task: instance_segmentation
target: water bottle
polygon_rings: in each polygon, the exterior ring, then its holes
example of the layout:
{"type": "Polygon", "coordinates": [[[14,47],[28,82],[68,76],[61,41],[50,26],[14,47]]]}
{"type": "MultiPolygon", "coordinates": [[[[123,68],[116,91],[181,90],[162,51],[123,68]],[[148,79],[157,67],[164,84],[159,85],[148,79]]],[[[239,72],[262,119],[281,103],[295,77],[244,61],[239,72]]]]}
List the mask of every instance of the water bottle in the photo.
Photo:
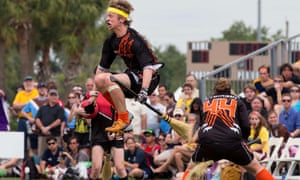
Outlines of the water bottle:
{"type": "Polygon", "coordinates": [[[212,178],[212,172],[211,168],[207,168],[206,173],[206,180],[211,180],[212,178]]]}
{"type": "Polygon", "coordinates": [[[284,166],[281,171],[281,176],[282,180],[285,180],[286,178],[286,173],[287,175],[286,168],[284,166]]]}
{"type": "Polygon", "coordinates": [[[30,169],[27,165],[24,170],[25,172],[25,180],[30,180],[30,169]]]}
{"type": "Polygon", "coordinates": [[[27,120],[26,122],[27,134],[32,134],[31,126],[29,121],[27,120]]]}

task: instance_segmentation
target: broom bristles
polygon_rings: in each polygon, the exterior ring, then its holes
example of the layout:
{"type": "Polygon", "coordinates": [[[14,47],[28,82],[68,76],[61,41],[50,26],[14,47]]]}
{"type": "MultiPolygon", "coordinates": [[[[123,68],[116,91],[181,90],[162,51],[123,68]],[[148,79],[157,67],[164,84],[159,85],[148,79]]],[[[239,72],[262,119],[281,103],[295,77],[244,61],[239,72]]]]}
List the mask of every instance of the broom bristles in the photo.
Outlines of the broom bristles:
{"type": "Polygon", "coordinates": [[[104,159],[104,164],[102,170],[102,179],[107,180],[105,179],[110,179],[112,175],[111,166],[110,158],[110,154],[106,154],[105,161],[104,159]]]}
{"type": "Polygon", "coordinates": [[[204,162],[202,162],[198,163],[189,173],[187,177],[187,180],[197,179],[198,180],[204,180],[205,178],[206,171],[208,167],[212,165],[215,162],[211,160],[208,161],[204,162]]]}
{"type": "Polygon", "coordinates": [[[172,118],[165,114],[164,113],[161,117],[173,128],[176,133],[184,139],[190,141],[192,137],[192,129],[191,125],[190,125],[186,123],[172,118]]]}

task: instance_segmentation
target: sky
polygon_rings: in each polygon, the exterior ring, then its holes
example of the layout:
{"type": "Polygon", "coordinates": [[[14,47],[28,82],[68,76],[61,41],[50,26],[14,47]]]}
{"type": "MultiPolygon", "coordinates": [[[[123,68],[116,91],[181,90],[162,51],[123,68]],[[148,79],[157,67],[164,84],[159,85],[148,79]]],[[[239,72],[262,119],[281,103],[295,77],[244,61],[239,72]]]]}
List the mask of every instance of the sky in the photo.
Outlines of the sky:
{"type": "MultiPolygon", "coordinates": [[[[131,13],[130,17],[133,21],[131,26],[144,35],[153,46],[163,48],[169,45],[175,45],[180,52],[186,53],[188,41],[198,41],[209,40],[212,38],[218,38],[222,37],[222,31],[228,30],[233,23],[237,21],[243,21],[246,25],[256,29],[258,20],[258,0],[129,0],[135,10],[131,13]]],[[[282,30],[284,35],[286,34],[286,22],[289,21],[288,35],[292,36],[300,33],[300,0],[261,0],[261,26],[266,26],[269,30],[269,35],[273,34],[278,30],[282,30]]]]}

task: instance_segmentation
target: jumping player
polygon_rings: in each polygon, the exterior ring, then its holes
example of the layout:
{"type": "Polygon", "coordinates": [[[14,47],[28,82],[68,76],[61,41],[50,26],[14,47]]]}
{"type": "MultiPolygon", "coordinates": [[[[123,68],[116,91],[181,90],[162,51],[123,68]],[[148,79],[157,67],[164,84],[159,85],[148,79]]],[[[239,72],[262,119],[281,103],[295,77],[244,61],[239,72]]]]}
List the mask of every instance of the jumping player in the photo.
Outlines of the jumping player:
{"type": "Polygon", "coordinates": [[[157,58],[149,47],[148,44],[140,34],[129,26],[131,22],[129,19],[129,15],[133,8],[131,4],[126,0],[110,0],[108,9],[107,10],[106,22],[109,30],[113,32],[109,38],[104,43],[102,51],[102,57],[96,71],[95,80],[96,89],[101,92],[106,99],[114,106],[118,114],[118,118],[111,127],[106,128],[106,131],[111,132],[117,132],[129,125],[128,114],[125,103],[125,97],[132,98],[126,91],[123,92],[118,85],[110,80],[111,72],[110,74],[109,69],[117,55],[122,58],[127,66],[127,70],[123,73],[115,74],[113,76],[126,86],[134,91],[138,94],[137,100],[142,103],[146,101],[148,93],[150,95],[159,83],[159,75],[156,71],[163,65],[157,62],[157,58]]]}
{"type": "Polygon", "coordinates": [[[274,179],[270,173],[262,166],[259,163],[254,157],[252,152],[248,148],[245,142],[247,140],[250,133],[250,127],[246,108],[242,101],[236,96],[230,94],[231,84],[229,80],[221,77],[216,83],[214,88],[215,94],[204,102],[203,110],[204,112],[204,121],[201,126],[198,136],[198,146],[192,157],[192,162],[199,162],[207,160],[212,160],[217,161],[221,159],[227,159],[245,168],[250,173],[255,176],[257,180],[272,180],[274,179]]]}

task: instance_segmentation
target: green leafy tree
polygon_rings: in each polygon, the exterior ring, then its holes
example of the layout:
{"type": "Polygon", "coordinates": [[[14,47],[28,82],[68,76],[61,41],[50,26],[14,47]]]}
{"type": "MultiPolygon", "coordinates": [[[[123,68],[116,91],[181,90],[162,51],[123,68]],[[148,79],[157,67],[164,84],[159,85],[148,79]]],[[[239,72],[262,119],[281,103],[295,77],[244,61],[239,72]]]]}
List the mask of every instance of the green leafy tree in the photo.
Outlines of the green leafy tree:
{"type": "Polygon", "coordinates": [[[159,71],[161,75],[161,79],[160,83],[164,84],[168,86],[169,90],[173,92],[176,88],[180,86],[184,83],[186,72],[186,64],[185,59],[186,59],[185,55],[180,53],[177,48],[173,45],[169,45],[166,49],[162,51],[158,48],[155,49],[155,52],[158,57],[159,61],[164,63],[165,64],[164,68],[159,71]]]}
{"type": "MultiPolygon", "coordinates": [[[[236,21],[228,28],[230,29],[225,30],[222,32],[223,36],[222,38],[213,39],[213,40],[217,40],[236,41],[256,41],[257,37],[257,29],[253,28],[253,27],[245,25],[246,24],[242,21],[236,21]]],[[[268,28],[264,26],[261,29],[261,37],[262,41],[270,41],[277,40],[284,37],[281,30],[278,30],[275,34],[270,36],[268,33],[269,33],[269,28],[268,28]]]]}

